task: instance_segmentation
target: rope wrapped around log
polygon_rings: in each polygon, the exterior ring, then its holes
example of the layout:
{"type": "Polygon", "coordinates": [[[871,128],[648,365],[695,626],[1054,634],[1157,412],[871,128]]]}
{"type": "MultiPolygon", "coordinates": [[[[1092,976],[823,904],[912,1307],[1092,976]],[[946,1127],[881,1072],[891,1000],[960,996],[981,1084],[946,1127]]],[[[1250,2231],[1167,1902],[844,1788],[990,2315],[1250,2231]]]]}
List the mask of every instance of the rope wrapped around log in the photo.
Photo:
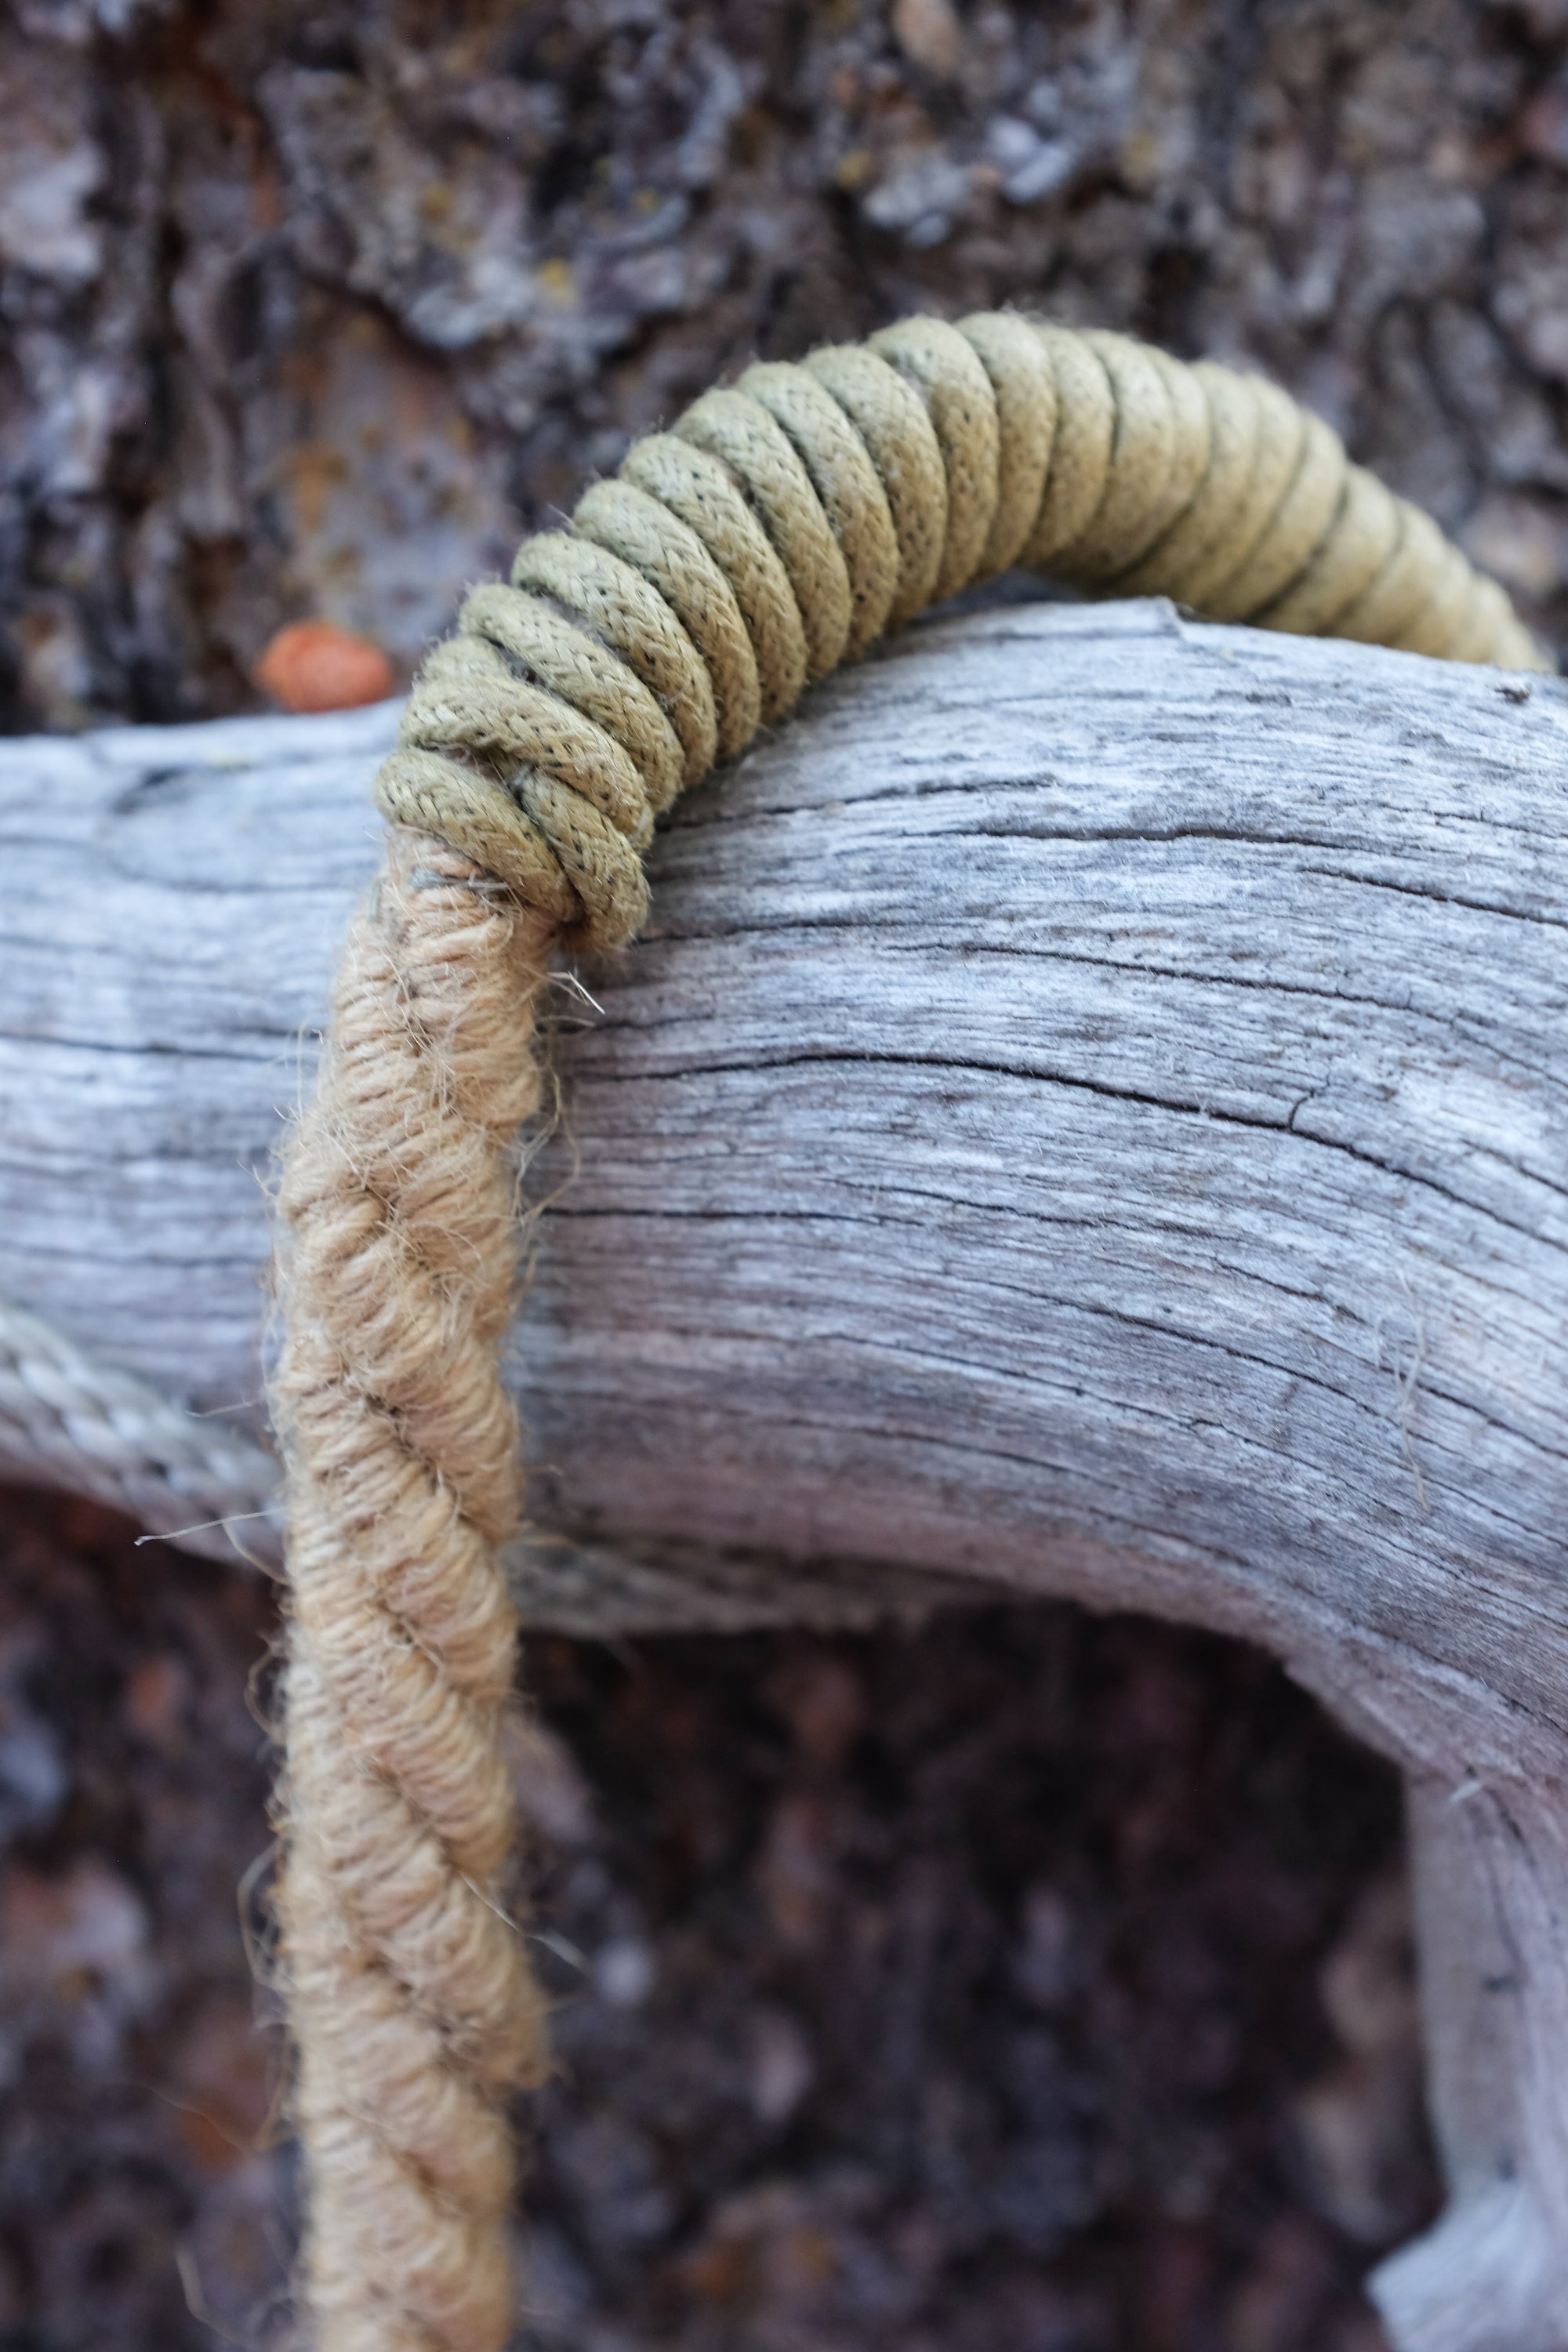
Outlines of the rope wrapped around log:
{"type": "Polygon", "coordinates": [[[293,1134],[279,1200],[279,1280],[287,1331],[272,1399],[289,1475],[290,1612],[279,1897],[279,1956],[299,2053],[295,2105],[311,2182],[305,2274],[321,2352],[495,2352],[510,2324],[505,2215],[514,2179],[504,2101],[544,2068],[542,2009],[507,1903],[511,1832],[502,1739],[517,1636],[496,1555],[520,1515],[517,1434],[496,1364],[517,1281],[514,1135],[540,1101],[534,1011],[552,952],[620,948],[647,914],[642,855],[671,800],[785,715],[807,687],[931,604],[1016,565],[1102,593],[1164,593],[1211,616],[1523,669],[1548,667],[1506,600],[1423,515],[1349,461],[1335,435],[1268,383],[1205,362],[1191,367],[1116,334],[1070,332],[1007,313],[904,322],[858,346],[752,369],[630,449],[616,478],[588,488],[567,527],[525,542],[507,583],[479,586],[416,680],[376,794],[392,824],[386,868],[346,946],[318,1093],[293,1134]]]}
{"type": "Polygon", "coordinates": [[[1426,517],[1349,461],[1335,434],[1269,384],[1207,362],[1190,367],[1113,333],[1069,333],[1002,312],[951,324],[914,319],[856,347],[752,369],[631,449],[615,482],[595,485],[579,502],[569,529],[527,541],[507,586],[478,588],[415,685],[399,753],[383,771],[378,795],[388,817],[438,834],[552,918],[578,946],[603,950],[633,938],[647,909],[640,854],[670,798],[788,711],[803,689],[927,606],[1018,564],[1100,593],[1165,593],[1212,617],[1515,667],[1540,667],[1542,658],[1496,584],[1479,574],[1426,517]]]}

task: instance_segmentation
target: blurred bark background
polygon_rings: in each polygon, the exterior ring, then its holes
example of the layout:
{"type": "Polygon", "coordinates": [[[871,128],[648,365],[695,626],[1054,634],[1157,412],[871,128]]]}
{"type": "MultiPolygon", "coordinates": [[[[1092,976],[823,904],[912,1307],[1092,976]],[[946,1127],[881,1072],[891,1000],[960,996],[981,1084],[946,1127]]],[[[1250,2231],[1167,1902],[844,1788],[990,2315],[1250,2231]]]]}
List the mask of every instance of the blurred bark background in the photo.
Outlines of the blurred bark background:
{"type": "Polygon", "coordinates": [[[1456,530],[1552,634],[1568,626],[1568,458],[1560,426],[1568,382],[1568,5],[1554,0],[11,0],[0,42],[0,298],[8,334],[0,390],[0,571],[12,724],[66,728],[97,718],[200,716],[245,704],[253,661],[280,623],[318,615],[370,635],[406,669],[469,579],[500,566],[516,537],[727,369],[869,329],[921,304],[951,313],[1009,299],[1268,369],[1342,429],[1354,452],[1456,530]]]}
{"type": "MultiPolygon", "coordinates": [[[[1568,0],[822,1],[310,6],[287,0],[15,0],[0,23],[0,698],[13,729],[192,717],[254,705],[253,663],[280,624],[319,616],[367,635],[405,672],[460,593],[642,430],[752,355],[786,356],[912,310],[1016,301],[1267,369],[1332,420],[1360,456],[1454,529],[1551,636],[1568,634],[1568,0]]],[[[559,2000],[560,2059],[525,2222],[529,2352],[1376,2352],[1360,2273],[1430,2210],[1394,1784],[1259,1660],[1193,1634],[1041,1609],[868,1636],[538,1647],[530,1668],[543,1719],[515,1761],[538,1848],[540,1956],[559,2000]]],[[[269,2122],[279,2049],[247,1968],[234,1891],[265,1845],[266,1741],[245,1692],[275,1624],[263,1583],[146,1548],[96,1509],[14,1496],[0,1536],[0,2352],[180,2352],[217,2339],[282,2347],[291,2166],[269,2122]]]]}

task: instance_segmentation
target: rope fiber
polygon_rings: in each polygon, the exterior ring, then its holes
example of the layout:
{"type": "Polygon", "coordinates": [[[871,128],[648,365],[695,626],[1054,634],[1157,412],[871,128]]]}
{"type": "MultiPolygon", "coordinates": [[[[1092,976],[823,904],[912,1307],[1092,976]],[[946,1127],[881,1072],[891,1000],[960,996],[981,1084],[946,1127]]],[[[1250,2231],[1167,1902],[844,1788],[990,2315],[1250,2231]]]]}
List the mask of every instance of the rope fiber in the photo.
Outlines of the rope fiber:
{"type": "Polygon", "coordinates": [[[855,347],[752,369],[630,449],[616,478],[589,488],[566,527],[529,540],[505,583],[479,586],[418,677],[376,795],[391,824],[386,865],[346,944],[318,1090],[291,1139],[279,1206],[285,1342],[272,1402],[288,1475],[290,1613],[277,1916],[298,2054],[295,2107],[311,2184],[304,2277],[320,2352],[497,2352],[510,2327],[506,2214],[514,2182],[505,2100],[544,2070],[542,2009],[508,1906],[511,1829],[501,1732],[513,1685],[516,1630],[496,1553],[521,1513],[517,1434],[496,1362],[517,1284],[515,1133],[540,1104],[535,1009],[552,953],[622,947],[647,914],[642,854],[673,797],[787,713],[805,688],[933,604],[1018,564],[1102,594],[1163,593],[1212,617],[1523,669],[1549,667],[1505,599],[1421,513],[1350,462],[1333,433],[1270,384],[1206,362],[1191,367],[1116,334],[1072,332],[1003,312],[950,323],[913,318],[855,347]]]}

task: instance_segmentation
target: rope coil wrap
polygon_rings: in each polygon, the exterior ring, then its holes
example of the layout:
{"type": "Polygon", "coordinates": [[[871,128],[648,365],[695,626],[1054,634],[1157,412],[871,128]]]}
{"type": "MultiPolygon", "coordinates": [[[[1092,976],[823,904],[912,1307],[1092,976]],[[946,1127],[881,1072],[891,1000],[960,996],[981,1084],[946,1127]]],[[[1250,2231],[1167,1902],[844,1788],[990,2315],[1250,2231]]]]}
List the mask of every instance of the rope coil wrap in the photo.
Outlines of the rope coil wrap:
{"type": "Polygon", "coordinates": [[[439,833],[595,950],[634,937],[647,906],[639,858],[654,818],[674,795],[792,708],[804,688],[929,605],[1018,563],[1101,593],[1164,593],[1219,619],[1363,640],[1451,658],[1538,668],[1542,658],[1496,584],[1479,576],[1427,518],[1350,462],[1333,432],[1269,384],[1205,362],[1191,367],[1116,334],[1074,332],[988,313],[953,326],[918,319],[800,364],[759,364],[629,451],[617,480],[588,490],[565,531],[529,541],[507,586],[477,589],[413,690],[400,752],[383,770],[378,796],[388,817],[439,833]]]}
{"type": "Polygon", "coordinates": [[[300,2054],[297,2106],[313,2186],[306,2264],[321,2352],[494,2352],[508,2332],[506,2092],[542,2072],[541,2008],[504,1902],[510,1819],[500,1743],[516,1637],[496,1552],[519,1514],[516,1431],[495,1360],[516,1283],[511,1138],[540,1100],[533,1013],[552,945],[612,950],[634,937],[647,908],[642,859],[658,814],[837,667],[931,604],[1019,563],[1101,593],[1165,593],[1215,617],[1521,668],[1547,666],[1507,602],[1420,513],[1349,462],[1335,435],[1273,386],[1206,362],[1190,367],[1128,340],[987,313],[953,325],[920,318],[797,364],[760,364],[630,450],[616,477],[586,491],[569,525],[525,542],[508,583],[479,586],[416,682],[376,796],[393,824],[385,875],[350,933],[318,1096],[295,1132],[280,1200],[287,1336],[274,1401],[289,1476],[291,1622],[279,1921],[300,2054]]]}

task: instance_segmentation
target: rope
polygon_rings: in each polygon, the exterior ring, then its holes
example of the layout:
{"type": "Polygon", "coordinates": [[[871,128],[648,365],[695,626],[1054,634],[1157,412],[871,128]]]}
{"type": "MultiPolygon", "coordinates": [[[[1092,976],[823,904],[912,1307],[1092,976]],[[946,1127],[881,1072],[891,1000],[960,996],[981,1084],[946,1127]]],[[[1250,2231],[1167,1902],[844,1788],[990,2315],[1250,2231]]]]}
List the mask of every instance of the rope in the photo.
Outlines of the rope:
{"type": "Polygon", "coordinates": [[[510,1140],[540,1101],[531,1011],[542,982],[549,924],[439,842],[400,828],[344,947],[316,1095],[292,1139],[279,1200],[289,1316],[273,1408],[287,1465],[290,1643],[285,1678],[286,1765],[278,1811],[287,1860],[275,1899],[299,2055],[296,2109],[314,2181],[310,2284],[321,2345],[344,2352],[500,2345],[510,2302],[503,2218],[513,2183],[503,2095],[542,2073],[541,2008],[504,1902],[511,1821],[500,1725],[511,1687],[515,1627],[497,1551],[516,1524],[518,1432],[496,1363],[516,1274],[510,1140]]]}
{"type": "Polygon", "coordinates": [[[279,1554],[278,1465],[272,1456],[244,1433],[193,1413],[137,1376],[104,1363],[49,1325],[11,1302],[0,1298],[0,1455],[30,1478],[45,1478],[132,1515],[153,1533],[179,1537],[188,1547],[228,1562],[244,1556],[271,1565],[279,1554]]]}
{"type": "Polygon", "coordinates": [[[613,950],[635,936],[647,907],[641,858],[659,811],[834,668],[931,604],[1018,562],[1102,593],[1163,592],[1214,616],[1525,668],[1546,666],[1505,600],[1421,514],[1350,463],[1333,433],[1269,385],[1206,363],[1191,368],[1124,339],[990,314],[952,325],[921,318],[796,365],[757,366],[630,450],[616,479],[589,488],[566,528],[529,541],[506,583],[477,588],[417,679],[376,794],[392,824],[385,871],[348,939],[317,1097],[293,1137],[279,1206],[287,1339],[274,1406],[289,1474],[291,1606],[279,1922],[299,2054],[297,2108],[312,2187],[305,2268],[322,2352],[493,2352],[507,2334],[505,2094],[542,2067],[540,2009],[504,1900],[510,1822],[499,1736],[512,1682],[515,1632],[495,1551],[519,1514],[516,1433],[495,1365],[516,1282],[510,1139],[539,1100],[534,1006],[552,949],[613,950]]]}

